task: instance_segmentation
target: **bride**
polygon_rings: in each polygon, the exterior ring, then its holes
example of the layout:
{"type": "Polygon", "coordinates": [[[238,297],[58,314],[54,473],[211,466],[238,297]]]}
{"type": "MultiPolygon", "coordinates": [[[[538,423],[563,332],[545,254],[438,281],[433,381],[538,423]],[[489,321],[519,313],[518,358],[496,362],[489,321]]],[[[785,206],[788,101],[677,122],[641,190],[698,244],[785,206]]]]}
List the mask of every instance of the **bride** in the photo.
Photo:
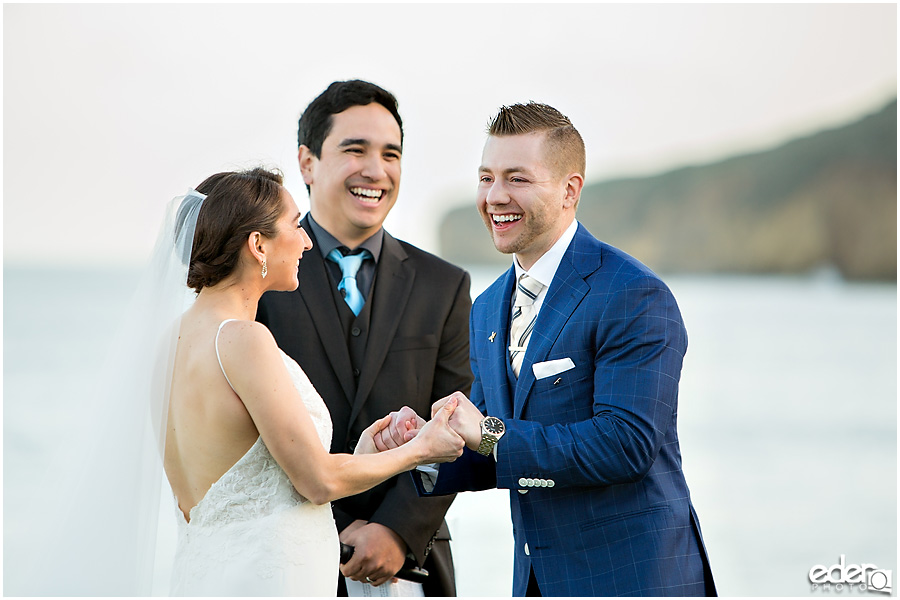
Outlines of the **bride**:
{"type": "Polygon", "coordinates": [[[450,461],[462,454],[463,440],[446,424],[452,407],[430,422],[412,444],[378,455],[372,437],[389,423],[389,415],[367,428],[354,455],[330,454],[332,427],[327,408],[300,367],[278,348],[269,330],[254,320],[261,295],[268,290],[289,291],[298,288],[298,262],[313,245],[299,223],[301,217],[279,174],[257,169],[246,172],[214,174],[184,199],[179,226],[190,229],[190,213],[197,214],[186,284],[198,292],[195,302],[182,316],[174,355],[164,448],[164,467],[177,504],[179,529],[172,586],[173,595],[278,595],[333,596],[336,592],[339,543],[329,501],[362,492],[399,473],[425,463],[450,461]]]}
{"type": "MultiPolygon", "coordinates": [[[[14,547],[21,566],[16,576],[24,596],[147,596],[165,591],[166,566],[172,565],[172,595],[335,596],[340,545],[329,501],[369,489],[390,477],[424,463],[452,461],[462,453],[464,441],[447,425],[453,406],[435,416],[411,443],[378,455],[372,438],[390,423],[390,415],[374,423],[364,433],[353,455],[329,453],[332,423],[325,404],[299,366],[279,350],[267,328],[254,321],[258,299],[268,290],[296,290],[298,262],[312,243],[299,225],[300,215],[279,174],[257,169],[213,175],[185,196],[172,201],[146,271],[114,337],[113,352],[78,411],[86,418],[72,423],[65,438],[46,441],[64,449],[59,467],[47,472],[24,514],[6,515],[30,523],[34,534],[14,547]],[[166,478],[174,499],[163,493],[166,478]]],[[[60,382],[60,393],[66,399],[66,382],[60,382]]]]}

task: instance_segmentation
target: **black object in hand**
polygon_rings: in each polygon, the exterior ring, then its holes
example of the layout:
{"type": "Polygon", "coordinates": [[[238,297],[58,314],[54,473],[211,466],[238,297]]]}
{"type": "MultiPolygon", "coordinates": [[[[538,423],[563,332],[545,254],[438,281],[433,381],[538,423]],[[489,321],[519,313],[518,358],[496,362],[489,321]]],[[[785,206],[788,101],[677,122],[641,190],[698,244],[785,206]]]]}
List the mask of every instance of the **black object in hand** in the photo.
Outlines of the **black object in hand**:
{"type": "MultiPolygon", "coordinates": [[[[422,568],[418,567],[414,559],[407,555],[407,560],[401,568],[395,575],[395,577],[418,583],[424,583],[429,575],[428,571],[422,568]]],[[[353,555],[355,548],[344,543],[340,543],[340,563],[345,564],[350,560],[353,555]]]]}

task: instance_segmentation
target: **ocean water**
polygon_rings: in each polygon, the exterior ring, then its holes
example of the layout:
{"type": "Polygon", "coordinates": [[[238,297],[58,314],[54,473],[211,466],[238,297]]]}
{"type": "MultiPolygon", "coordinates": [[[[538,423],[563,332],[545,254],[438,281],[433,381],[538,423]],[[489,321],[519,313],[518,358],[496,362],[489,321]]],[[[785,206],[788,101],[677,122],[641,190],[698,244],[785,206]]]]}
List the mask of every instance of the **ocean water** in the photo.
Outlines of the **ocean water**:
{"type": "MultiPolygon", "coordinates": [[[[847,564],[869,563],[894,572],[897,567],[897,294],[895,285],[846,283],[826,273],[807,277],[670,276],[665,278],[679,302],[689,334],[689,347],[683,370],[679,402],[679,431],[684,467],[721,596],[822,596],[807,580],[811,566],[836,564],[844,554],[847,564]]],[[[65,432],[90,418],[80,408],[138,278],[135,270],[22,270],[4,267],[4,385],[3,419],[4,593],[27,593],[27,581],[21,581],[17,550],[28,546],[33,524],[21,518],[39,479],[63,450],[40,441],[65,432]]],[[[449,514],[460,596],[508,596],[511,590],[512,540],[506,490],[459,494],[449,514]]],[[[500,269],[473,268],[473,294],[481,290],[500,273],[500,269]]]]}

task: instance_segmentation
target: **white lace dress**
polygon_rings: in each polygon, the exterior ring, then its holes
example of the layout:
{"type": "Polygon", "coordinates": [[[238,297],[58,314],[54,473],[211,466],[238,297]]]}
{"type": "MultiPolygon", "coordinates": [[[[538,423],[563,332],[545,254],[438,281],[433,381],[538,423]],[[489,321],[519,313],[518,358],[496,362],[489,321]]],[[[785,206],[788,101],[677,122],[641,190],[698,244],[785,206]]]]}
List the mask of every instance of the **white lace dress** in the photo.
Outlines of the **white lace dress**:
{"type": "MultiPolygon", "coordinates": [[[[176,505],[179,530],[172,585],[172,596],[336,596],[339,562],[339,542],[330,504],[315,506],[296,491],[260,437],[246,454],[221,477],[190,512],[190,522],[186,521],[176,505]]],[[[332,432],[331,417],[323,401],[297,363],[282,352],[284,361],[311,417],[324,447],[330,448],[332,432]]]]}

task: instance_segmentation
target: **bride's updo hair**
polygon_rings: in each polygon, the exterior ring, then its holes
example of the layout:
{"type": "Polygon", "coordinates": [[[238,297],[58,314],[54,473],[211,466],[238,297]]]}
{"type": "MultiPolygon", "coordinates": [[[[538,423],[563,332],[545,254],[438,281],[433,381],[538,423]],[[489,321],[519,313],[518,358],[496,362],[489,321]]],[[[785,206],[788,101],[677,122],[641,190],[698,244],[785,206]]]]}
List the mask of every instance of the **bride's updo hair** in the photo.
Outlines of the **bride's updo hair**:
{"type": "Polygon", "coordinates": [[[282,213],[283,206],[281,199],[283,176],[278,170],[272,171],[262,168],[256,168],[246,171],[220,173],[210,176],[195,189],[206,197],[200,209],[195,230],[188,273],[187,284],[198,293],[204,288],[216,285],[234,272],[240,260],[240,254],[251,233],[258,232],[270,238],[276,237],[276,224],[282,213]]]}

